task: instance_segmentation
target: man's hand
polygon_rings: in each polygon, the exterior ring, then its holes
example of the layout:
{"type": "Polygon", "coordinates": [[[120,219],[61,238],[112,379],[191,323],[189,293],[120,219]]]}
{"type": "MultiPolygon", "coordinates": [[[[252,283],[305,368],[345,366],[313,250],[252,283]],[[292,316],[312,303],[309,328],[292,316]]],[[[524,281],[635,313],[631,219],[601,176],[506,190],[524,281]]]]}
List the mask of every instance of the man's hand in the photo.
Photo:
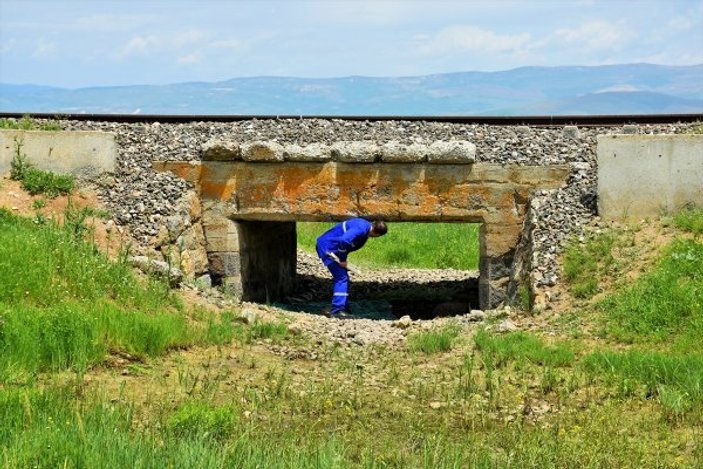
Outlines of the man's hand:
{"type": "Polygon", "coordinates": [[[339,265],[346,270],[356,274],[360,274],[361,272],[359,269],[345,261],[341,261],[338,256],[331,252],[327,252],[327,255],[338,263],[338,265],[339,265]]]}

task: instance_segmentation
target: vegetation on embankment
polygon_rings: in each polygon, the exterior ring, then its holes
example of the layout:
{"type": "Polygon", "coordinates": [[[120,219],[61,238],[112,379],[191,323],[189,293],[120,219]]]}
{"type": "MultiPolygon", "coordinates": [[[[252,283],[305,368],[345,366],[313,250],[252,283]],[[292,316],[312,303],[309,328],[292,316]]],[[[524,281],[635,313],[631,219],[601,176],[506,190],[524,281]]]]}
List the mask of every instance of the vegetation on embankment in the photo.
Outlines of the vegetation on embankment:
{"type": "MultiPolygon", "coordinates": [[[[531,329],[500,335],[480,325],[478,331],[450,323],[433,329],[413,328],[404,347],[343,346],[323,338],[291,335],[282,323],[238,325],[233,311],[216,314],[191,309],[156,279],[137,279],[121,258],[112,263],[81,238],[86,232],[70,222],[62,226],[40,218],[22,219],[2,210],[0,220],[0,460],[3,467],[237,467],[339,468],[356,467],[699,467],[703,461],[703,411],[702,386],[703,248],[694,227],[703,220],[703,212],[691,211],[685,223],[675,218],[668,229],[671,243],[646,262],[636,230],[602,230],[613,242],[589,238],[573,246],[582,267],[598,278],[592,294],[580,296],[566,309],[523,320],[531,329]],[[642,272],[623,280],[636,266],[642,272]]],[[[588,277],[574,268],[572,283],[588,277]]]]}
{"type": "MultiPolygon", "coordinates": [[[[421,268],[438,269],[478,270],[479,254],[479,224],[419,223],[409,223],[389,223],[389,234],[382,237],[369,239],[364,248],[351,254],[349,258],[352,263],[370,267],[421,268]]],[[[335,224],[331,223],[311,223],[297,223],[298,245],[305,250],[314,254],[316,239],[335,224]]]]}

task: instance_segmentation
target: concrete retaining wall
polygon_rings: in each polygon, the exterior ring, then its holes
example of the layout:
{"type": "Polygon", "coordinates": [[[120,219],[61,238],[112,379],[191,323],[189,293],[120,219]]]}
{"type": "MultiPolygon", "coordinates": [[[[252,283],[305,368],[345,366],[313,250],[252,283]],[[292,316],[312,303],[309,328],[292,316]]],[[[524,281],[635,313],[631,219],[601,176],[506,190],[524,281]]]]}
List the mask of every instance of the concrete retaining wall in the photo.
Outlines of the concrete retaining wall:
{"type": "Polygon", "coordinates": [[[106,132],[94,131],[40,131],[0,130],[0,175],[10,171],[13,158],[18,151],[25,155],[30,163],[40,169],[57,173],[72,174],[79,176],[94,176],[106,172],[114,172],[117,151],[114,134],[106,132]]]}
{"type": "Polygon", "coordinates": [[[600,135],[597,140],[598,174],[598,203],[600,215],[605,219],[638,218],[656,216],[677,210],[690,203],[703,207],[703,135],[600,135]]]}

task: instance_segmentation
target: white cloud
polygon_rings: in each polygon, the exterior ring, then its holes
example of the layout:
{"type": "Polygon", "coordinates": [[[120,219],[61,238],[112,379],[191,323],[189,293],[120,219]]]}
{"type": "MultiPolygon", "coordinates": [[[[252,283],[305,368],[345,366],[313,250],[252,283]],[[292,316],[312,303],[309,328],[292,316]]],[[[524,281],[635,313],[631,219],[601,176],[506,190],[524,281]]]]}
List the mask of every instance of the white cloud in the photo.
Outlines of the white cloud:
{"type": "Polygon", "coordinates": [[[159,46],[160,39],[153,35],[147,36],[136,36],[130,39],[125,46],[121,48],[117,55],[120,58],[125,58],[136,55],[147,55],[153,52],[155,48],[159,46]]]}
{"type": "Polygon", "coordinates": [[[173,46],[180,47],[196,44],[200,43],[205,37],[205,33],[199,30],[193,29],[175,33],[174,34],[171,43],[173,46]]]}
{"type": "Polygon", "coordinates": [[[154,20],[155,19],[148,15],[122,14],[97,13],[92,15],[79,16],[74,20],[68,21],[62,24],[56,25],[57,29],[89,31],[93,30],[103,32],[107,31],[116,32],[133,30],[143,24],[154,20]]]}
{"type": "Polygon", "coordinates": [[[703,64],[703,52],[693,53],[664,51],[654,54],[637,57],[632,61],[635,62],[654,63],[681,66],[703,64]]]}
{"type": "Polygon", "coordinates": [[[40,39],[37,44],[32,54],[33,57],[38,58],[50,58],[54,56],[57,51],[57,47],[55,43],[40,39]]]}
{"type": "Polygon", "coordinates": [[[566,44],[580,46],[589,50],[608,49],[617,49],[621,48],[623,43],[628,41],[632,36],[630,32],[621,25],[617,25],[604,21],[592,21],[583,24],[579,27],[575,29],[560,29],[555,32],[556,41],[566,44]]]}
{"type": "Polygon", "coordinates": [[[226,39],[224,40],[217,40],[210,43],[210,46],[217,48],[230,49],[241,49],[245,48],[245,43],[242,41],[234,39],[226,39]]]}
{"type": "Polygon", "coordinates": [[[200,56],[198,52],[194,52],[183,56],[180,56],[176,59],[177,63],[185,65],[194,64],[199,62],[200,60],[200,56]]]}
{"type": "Polygon", "coordinates": [[[503,35],[487,30],[472,26],[451,26],[441,30],[432,37],[420,36],[416,37],[420,45],[417,50],[424,55],[433,55],[457,52],[503,53],[510,52],[522,52],[529,47],[531,37],[530,33],[523,33],[508,35],[503,35]]]}

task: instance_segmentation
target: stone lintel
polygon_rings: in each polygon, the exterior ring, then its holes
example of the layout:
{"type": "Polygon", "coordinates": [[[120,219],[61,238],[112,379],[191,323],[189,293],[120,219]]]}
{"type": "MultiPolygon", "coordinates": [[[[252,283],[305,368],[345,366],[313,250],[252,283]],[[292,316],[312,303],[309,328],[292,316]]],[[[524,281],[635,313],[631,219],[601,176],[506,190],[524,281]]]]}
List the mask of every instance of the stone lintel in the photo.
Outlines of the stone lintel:
{"type": "Polygon", "coordinates": [[[287,162],[273,164],[236,162],[232,163],[208,162],[202,166],[202,199],[227,203],[227,216],[244,219],[281,220],[322,220],[359,214],[371,214],[391,220],[414,221],[457,221],[501,223],[511,224],[522,222],[530,191],[538,187],[552,188],[564,185],[569,168],[530,168],[482,163],[471,165],[434,165],[413,163],[403,164],[351,164],[330,162],[325,164],[287,162]]]}

